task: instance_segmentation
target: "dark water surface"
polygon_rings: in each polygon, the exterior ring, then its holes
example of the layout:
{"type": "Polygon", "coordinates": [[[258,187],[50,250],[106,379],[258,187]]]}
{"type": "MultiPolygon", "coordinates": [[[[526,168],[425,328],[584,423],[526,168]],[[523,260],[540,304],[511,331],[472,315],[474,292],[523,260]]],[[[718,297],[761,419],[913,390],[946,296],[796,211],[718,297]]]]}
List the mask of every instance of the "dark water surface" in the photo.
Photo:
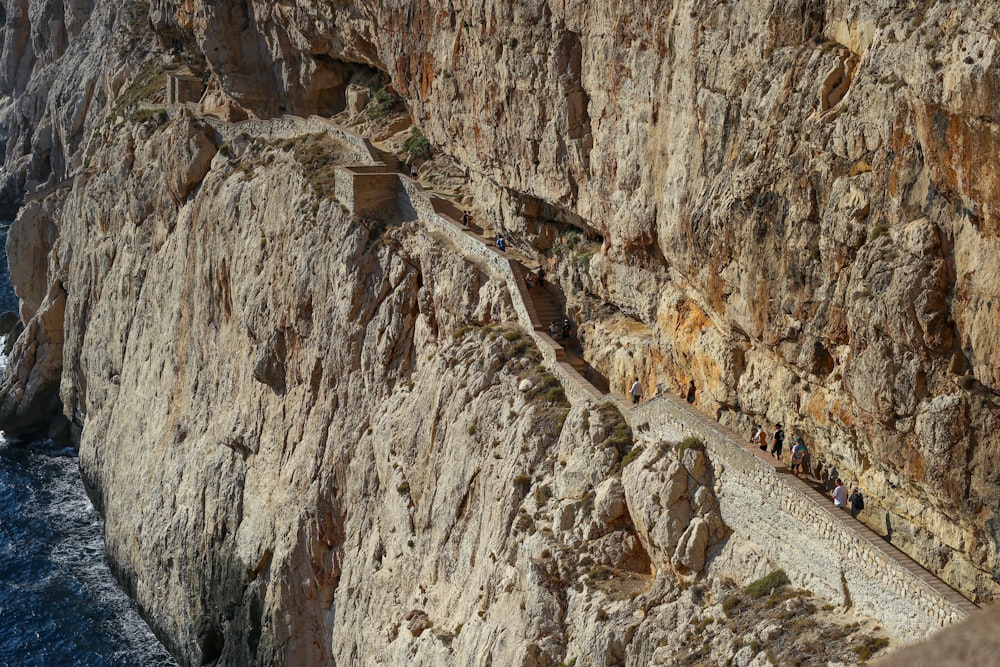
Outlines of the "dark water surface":
{"type": "MultiPolygon", "coordinates": [[[[102,520],[85,495],[74,450],[50,442],[10,443],[0,437],[0,667],[57,666],[112,666],[163,667],[176,665],[136,612],[135,607],[113,580],[104,556],[102,520]]],[[[13,309],[17,304],[9,283],[5,254],[0,253],[0,311],[13,309]]],[[[7,223],[0,223],[0,249],[6,241],[7,223]]]]}

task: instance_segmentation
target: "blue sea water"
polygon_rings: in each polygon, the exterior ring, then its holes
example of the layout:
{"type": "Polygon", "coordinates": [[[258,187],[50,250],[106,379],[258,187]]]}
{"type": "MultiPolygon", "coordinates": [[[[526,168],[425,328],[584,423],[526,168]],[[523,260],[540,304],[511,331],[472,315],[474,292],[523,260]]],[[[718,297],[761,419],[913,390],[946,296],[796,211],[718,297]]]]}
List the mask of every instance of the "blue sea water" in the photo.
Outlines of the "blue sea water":
{"type": "MultiPolygon", "coordinates": [[[[105,559],[102,521],[83,490],[75,450],[47,441],[14,444],[0,437],[0,667],[63,666],[166,667],[176,664],[139,616],[134,605],[114,581],[105,559]]],[[[0,252],[0,311],[14,308],[16,302],[9,284],[5,255],[0,252]]],[[[0,249],[5,243],[8,223],[0,223],[0,249]]]]}

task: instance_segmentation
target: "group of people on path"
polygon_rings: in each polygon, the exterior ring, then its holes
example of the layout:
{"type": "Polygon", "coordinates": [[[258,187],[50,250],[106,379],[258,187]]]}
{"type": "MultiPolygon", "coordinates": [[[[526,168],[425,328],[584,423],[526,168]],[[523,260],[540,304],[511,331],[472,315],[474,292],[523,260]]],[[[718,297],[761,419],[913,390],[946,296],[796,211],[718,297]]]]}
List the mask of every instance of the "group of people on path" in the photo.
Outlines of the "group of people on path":
{"type": "Polygon", "coordinates": [[[864,509],[864,504],[863,497],[857,487],[853,488],[852,493],[848,496],[846,487],[840,478],[835,479],[835,486],[831,494],[834,506],[844,509],[849,505],[850,506],[851,516],[856,518],[859,512],[864,509]]]}
{"type": "MultiPolygon", "coordinates": [[[[857,517],[858,513],[864,508],[864,501],[859,489],[855,487],[849,497],[842,481],[838,476],[831,494],[835,507],[846,508],[849,504],[852,517],[857,517]]],[[[809,452],[800,433],[794,439],[789,462],[789,468],[796,477],[808,471],[809,452]]],[[[770,454],[781,463],[783,459],[782,455],[785,436],[782,423],[777,423],[775,432],[772,436],[770,454]]],[[[768,440],[762,426],[754,423],[753,432],[750,441],[762,451],[768,452],[768,440]]]]}

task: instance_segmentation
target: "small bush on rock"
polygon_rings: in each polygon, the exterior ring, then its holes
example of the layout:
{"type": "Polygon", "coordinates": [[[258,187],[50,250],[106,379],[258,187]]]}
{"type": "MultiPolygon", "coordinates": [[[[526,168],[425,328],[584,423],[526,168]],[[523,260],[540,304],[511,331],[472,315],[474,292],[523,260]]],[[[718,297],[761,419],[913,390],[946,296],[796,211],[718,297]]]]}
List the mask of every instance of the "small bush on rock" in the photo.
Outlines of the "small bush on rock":
{"type": "Polygon", "coordinates": [[[431,147],[429,141],[418,127],[411,127],[410,136],[403,145],[403,150],[413,158],[426,159],[431,158],[431,147]]]}
{"type": "Polygon", "coordinates": [[[856,654],[861,661],[865,661],[881,650],[885,648],[889,645],[888,639],[884,637],[867,637],[863,643],[852,647],[852,651],[856,654]]]}
{"type": "Polygon", "coordinates": [[[678,455],[682,457],[687,450],[691,449],[699,451],[703,451],[706,449],[704,443],[698,438],[694,436],[688,436],[679,444],[678,455]]]}
{"type": "Polygon", "coordinates": [[[745,588],[745,592],[753,598],[759,598],[770,594],[773,590],[790,583],[785,571],[779,569],[772,572],[764,577],[753,582],[745,588]]]}

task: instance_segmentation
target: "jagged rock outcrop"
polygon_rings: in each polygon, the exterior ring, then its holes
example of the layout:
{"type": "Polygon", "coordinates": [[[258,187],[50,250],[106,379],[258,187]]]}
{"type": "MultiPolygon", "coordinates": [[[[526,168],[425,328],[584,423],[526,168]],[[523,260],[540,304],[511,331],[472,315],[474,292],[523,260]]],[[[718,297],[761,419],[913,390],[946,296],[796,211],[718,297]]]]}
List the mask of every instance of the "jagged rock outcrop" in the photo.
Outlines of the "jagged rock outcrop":
{"type": "MultiPolygon", "coordinates": [[[[436,147],[467,171],[477,219],[499,227],[512,243],[535,252],[565,293],[590,362],[620,391],[637,375],[647,389],[680,392],[693,380],[698,405],[737,428],[752,419],[803,431],[822,471],[856,480],[867,494],[865,520],[922,563],[979,601],[997,595],[998,409],[996,179],[982,169],[997,154],[994,67],[998,10],[972,3],[926,3],[918,8],[885,0],[861,8],[838,2],[746,0],[662,9],[641,3],[4,3],[0,120],[7,138],[0,210],[26,202],[11,234],[12,269],[26,325],[0,390],[5,429],[30,433],[63,411],[78,430],[82,468],[109,521],[109,557],[174,651],[196,660],[345,659],[380,647],[383,662],[441,660],[449,640],[457,655],[504,639],[490,634],[490,607],[526,621],[508,650],[541,664],[568,650],[554,626],[568,554],[536,537],[515,546],[496,533],[539,488],[555,493],[542,515],[553,537],[588,557],[648,577],[654,567],[697,569],[719,531],[709,501],[688,487],[675,515],[621,514],[611,468],[622,454],[573,411],[554,443],[517,431],[538,407],[519,389],[522,369],[496,366],[506,344],[486,338],[454,341],[455,330],[511,319],[504,289],[411,227],[386,232],[349,220],[331,199],[311,198],[309,182],[287,148],[256,141],[223,149],[214,132],[193,114],[136,113],[137,101],[158,102],[165,68],[187,64],[210,84],[205,109],[230,117],[333,113],[361,104],[347,94],[383,75],[436,147]],[[442,482],[436,479],[457,448],[485,443],[460,415],[497,413],[499,442],[442,482]],[[483,541],[473,552],[514,568],[479,571],[449,595],[433,588],[456,570],[466,533],[483,541]],[[429,508],[424,491],[455,512],[476,500],[455,495],[475,487],[500,515],[473,514],[481,526],[470,528],[429,508]],[[474,625],[444,641],[443,609],[475,612],[474,625]],[[380,644],[357,609],[389,605],[380,644]],[[418,587],[397,598],[390,591],[404,568],[418,568],[418,587]],[[343,544],[373,564],[345,569],[343,544]],[[267,625],[306,593],[289,623],[267,625]],[[547,455],[556,456],[551,481],[538,483],[547,455]],[[356,609],[334,604],[342,590],[360,601],[356,609]],[[507,487],[527,486],[520,506],[507,487]]],[[[625,648],[572,642],[616,658],[625,648]]]]}
{"type": "MultiPolygon", "coordinates": [[[[142,21],[114,15],[114,25],[146,30],[209,78],[214,102],[248,116],[344,110],[350,83],[383,71],[433,143],[467,167],[479,207],[516,242],[545,250],[568,292],[572,312],[587,323],[588,354],[619,390],[638,374],[646,386],[678,391],[694,378],[702,406],[736,426],[763,419],[805,432],[819,462],[862,484],[872,508],[867,521],[958,587],[983,600],[994,597],[997,556],[995,540],[997,408],[995,279],[978,268],[996,262],[992,180],[975,169],[994,153],[992,106],[995,13],[970,3],[931,3],[916,9],[885,1],[858,9],[839,3],[750,1],[684,10],[579,4],[453,5],[448,10],[367,2],[287,8],[256,2],[200,6],[157,0],[142,21]],[[574,249],[562,242],[571,227],[590,240],[574,249]],[[604,341],[624,340],[639,354],[624,356],[604,341]],[[612,304],[625,318],[603,319],[597,304],[612,304]]],[[[48,145],[46,136],[68,135],[63,117],[46,110],[13,124],[7,162],[12,175],[40,178],[39,155],[50,153],[55,173],[73,142],[48,145]],[[21,164],[26,127],[34,127],[31,169],[21,164]]],[[[10,12],[11,44],[24,37],[24,13],[10,12]]],[[[22,73],[10,89],[27,91],[34,79],[22,73]]],[[[101,3],[93,13],[113,22],[101,3]]],[[[72,30],[62,61],[73,54],[72,30]]]]}
{"type": "Polygon", "coordinates": [[[333,199],[316,200],[292,149],[252,139],[204,159],[203,138],[213,136],[201,120],[180,114],[117,127],[63,201],[64,222],[51,256],[67,285],[61,402],[79,429],[83,477],[105,516],[109,561],[160,635],[184,663],[255,664],[481,664],[488,654],[507,664],[552,664],[611,642],[614,655],[626,656],[636,620],[630,596],[611,622],[594,622],[606,590],[589,591],[578,579],[620,573],[653,604],[674,604],[669,565],[656,579],[630,520],[616,471],[630,441],[614,407],[592,405],[569,409],[559,393],[547,398],[537,353],[516,328],[505,286],[416,227],[352,220],[333,199]],[[203,176],[195,183],[177,177],[191,172],[203,176]]]}

